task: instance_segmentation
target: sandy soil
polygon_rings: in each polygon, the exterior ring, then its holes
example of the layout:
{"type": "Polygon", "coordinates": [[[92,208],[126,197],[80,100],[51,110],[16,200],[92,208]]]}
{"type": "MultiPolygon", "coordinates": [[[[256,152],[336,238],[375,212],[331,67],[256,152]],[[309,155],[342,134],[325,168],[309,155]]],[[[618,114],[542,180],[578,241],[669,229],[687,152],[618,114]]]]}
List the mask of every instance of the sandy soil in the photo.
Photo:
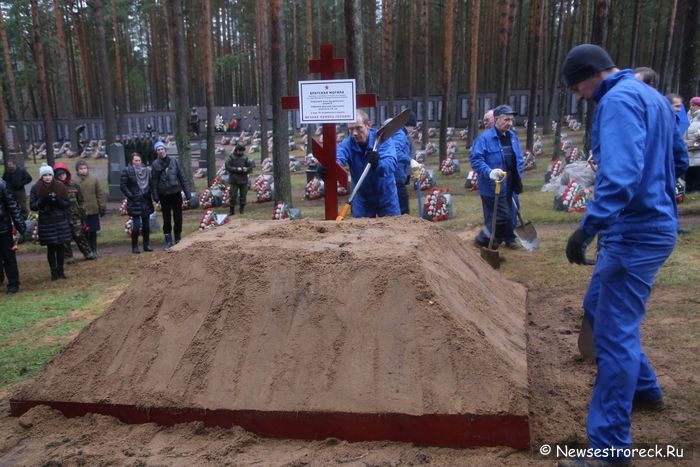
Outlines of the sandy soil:
{"type": "MultiPolygon", "coordinates": [[[[403,443],[349,443],[332,439],[312,442],[262,439],[240,429],[206,428],[196,422],[168,428],[151,425],[125,425],[113,418],[93,415],[68,420],[47,407],[36,407],[19,419],[3,416],[0,420],[0,465],[282,465],[286,466],[321,465],[381,466],[390,465],[539,465],[555,464],[534,453],[501,448],[459,449],[421,447],[403,443]]],[[[533,446],[547,443],[584,442],[586,410],[595,368],[577,355],[576,341],[580,316],[580,300],[586,285],[585,272],[568,279],[548,277],[540,254],[511,253],[520,263],[530,264],[532,273],[521,277],[510,277],[528,287],[526,330],[526,347],[529,413],[533,446]]],[[[643,327],[644,345],[665,389],[669,407],[661,414],[634,413],[633,435],[636,442],[696,443],[700,436],[697,396],[699,364],[692,356],[695,346],[685,343],[685,328],[694,318],[676,318],[650,313],[643,327]]],[[[678,303],[679,297],[664,293],[652,295],[650,309],[678,303]]],[[[7,414],[7,394],[2,399],[0,410],[7,414]]],[[[652,461],[643,465],[675,465],[671,462],[652,461]]],[[[507,265],[501,272],[508,277],[507,265]]]]}

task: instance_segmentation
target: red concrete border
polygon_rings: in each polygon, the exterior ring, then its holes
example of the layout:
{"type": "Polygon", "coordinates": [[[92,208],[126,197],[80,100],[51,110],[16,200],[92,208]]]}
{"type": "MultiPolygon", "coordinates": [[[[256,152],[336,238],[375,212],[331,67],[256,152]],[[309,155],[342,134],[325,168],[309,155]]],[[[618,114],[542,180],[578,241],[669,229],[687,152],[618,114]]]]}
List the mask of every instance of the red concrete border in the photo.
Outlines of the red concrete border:
{"type": "Polygon", "coordinates": [[[61,411],[67,418],[93,413],[112,416],[127,424],[152,423],[167,426],[182,423],[201,421],[206,425],[227,428],[237,425],[262,437],[315,440],[321,440],[332,437],[353,442],[366,441],[388,441],[408,442],[420,445],[465,447],[476,446],[506,446],[518,449],[530,449],[529,421],[527,416],[504,415],[432,414],[419,416],[395,413],[373,414],[337,412],[303,412],[178,408],[140,407],[129,405],[49,401],[10,400],[10,416],[20,416],[34,406],[45,405],[61,411]]]}

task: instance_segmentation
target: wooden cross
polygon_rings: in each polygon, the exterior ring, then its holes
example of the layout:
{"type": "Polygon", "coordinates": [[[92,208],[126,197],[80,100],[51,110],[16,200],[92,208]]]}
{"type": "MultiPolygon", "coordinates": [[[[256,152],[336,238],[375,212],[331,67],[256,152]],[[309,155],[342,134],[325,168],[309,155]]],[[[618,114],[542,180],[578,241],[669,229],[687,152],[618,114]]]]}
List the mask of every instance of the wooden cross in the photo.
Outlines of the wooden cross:
{"type": "MultiPolygon", "coordinates": [[[[326,220],[335,220],[338,214],[337,182],[340,177],[344,174],[345,183],[342,184],[347,188],[347,173],[344,168],[336,163],[336,125],[333,123],[323,124],[323,144],[321,145],[312,139],[312,153],[322,165],[328,168],[325,184],[324,203],[326,220]]],[[[322,44],[320,48],[320,59],[309,59],[309,73],[319,73],[322,80],[329,80],[334,78],[335,73],[345,72],[346,68],[345,58],[333,58],[333,44],[322,44]]],[[[377,101],[375,94],[357,94],[356,99],[356,107],[376,107],[377,101]]],[[[286,96],[281,98],[283,109],[291,110],[300,108],[299,96],[286,96]]]]}

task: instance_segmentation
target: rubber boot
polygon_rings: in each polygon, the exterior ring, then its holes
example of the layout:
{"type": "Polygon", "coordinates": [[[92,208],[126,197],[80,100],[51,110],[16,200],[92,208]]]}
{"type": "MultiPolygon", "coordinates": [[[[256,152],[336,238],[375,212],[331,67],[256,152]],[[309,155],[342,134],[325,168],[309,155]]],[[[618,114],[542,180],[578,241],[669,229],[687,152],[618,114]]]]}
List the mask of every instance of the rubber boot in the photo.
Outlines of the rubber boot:
{"type": "Polygon", "coordinates": [[[131,242],[132,250],[132,254],[140,254],[140,251],[138,247],[138,234],[134,232],[133,234],[132,232],[131,242]]]}
{"type": "Polygon", "coordinates": [[[241,215],[243,215],[245,210],[245,205],[241,204],[240,206],[240,210],[239,211],[241,215]]]}
{"type": "Polygon", "coordinates": [[[143,231],[143,251],[146,252],[152,252],[153,250],[150,246],[150,232],[146,231],[143,231]]]}
{"type": "Polygon", "coordinates": [[[164,234],[165,238],[165,250],[166,250],[170,249],[173,245],[172,240],[172,235],[170,234],[164,234]]]}

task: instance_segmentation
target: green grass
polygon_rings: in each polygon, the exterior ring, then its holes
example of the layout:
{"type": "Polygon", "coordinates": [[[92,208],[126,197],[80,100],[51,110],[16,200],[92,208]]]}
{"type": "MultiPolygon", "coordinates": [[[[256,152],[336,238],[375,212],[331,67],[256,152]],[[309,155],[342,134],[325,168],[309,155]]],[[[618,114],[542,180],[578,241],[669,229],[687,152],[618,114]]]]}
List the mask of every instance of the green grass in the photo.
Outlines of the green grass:
{"type": "Polygon", "coordinates": [[[65,342],[54,342],[50,343],[36,343],[34,344],[22,343],[0,348],[0,388],[35,376],[45,365],[63,346],[65,342]]]}

